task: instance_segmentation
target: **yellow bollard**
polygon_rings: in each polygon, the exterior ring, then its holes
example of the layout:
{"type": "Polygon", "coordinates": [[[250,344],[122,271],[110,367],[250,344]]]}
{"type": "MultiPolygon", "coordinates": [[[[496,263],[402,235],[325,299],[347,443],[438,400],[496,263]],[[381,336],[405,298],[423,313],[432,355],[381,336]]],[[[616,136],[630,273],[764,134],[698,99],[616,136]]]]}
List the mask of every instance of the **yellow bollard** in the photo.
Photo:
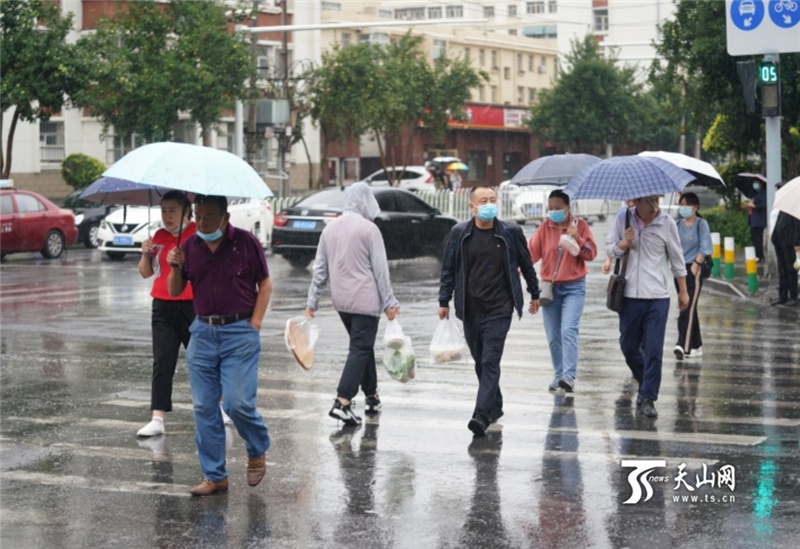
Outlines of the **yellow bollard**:
{"type": "Polygon", "coordinates": [[[725,275],[725,279],[730,280],[734,279],[734,265],[735,261],[734,246],[734,237],[725,237],[724,242],[725,275]]]}
{"type": "Polygon", "coordinates": [[[720,277],[720,261],[721,257],[720,250],[720,233],[715,232],[711,233],[712,245],[713,243],[712,261],[713,265],[711,274],[715,277],[720,277]]]}
{"type": "Polygon", "coordinates": [[[746,263],[746,269],[748,284],[748,289],[751,293],[755,293],[758,289],[757,264],[755,251],[755,247],[745,247],[746,263]]]}

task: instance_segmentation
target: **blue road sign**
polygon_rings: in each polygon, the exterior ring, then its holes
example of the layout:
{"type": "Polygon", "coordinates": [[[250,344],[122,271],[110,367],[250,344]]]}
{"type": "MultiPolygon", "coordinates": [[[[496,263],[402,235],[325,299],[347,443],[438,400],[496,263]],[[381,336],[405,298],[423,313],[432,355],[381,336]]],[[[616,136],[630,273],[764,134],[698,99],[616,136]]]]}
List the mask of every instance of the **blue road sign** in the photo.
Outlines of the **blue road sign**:
{"type": "Polygon", "coordinates": [[[768,6],[769,15],[774,24],[783,28],[790,28],[800,23],[800,3],[796,0],[770,0],[768,6]]]}
{"type": "Polygon", "coordinates": [[[764,4],[762,0],[733,0],[730,7],[730,19],[735,26],[742,30],[747,31],[755,30],[760,25],[764,18],[765,12],[764,4]]]}

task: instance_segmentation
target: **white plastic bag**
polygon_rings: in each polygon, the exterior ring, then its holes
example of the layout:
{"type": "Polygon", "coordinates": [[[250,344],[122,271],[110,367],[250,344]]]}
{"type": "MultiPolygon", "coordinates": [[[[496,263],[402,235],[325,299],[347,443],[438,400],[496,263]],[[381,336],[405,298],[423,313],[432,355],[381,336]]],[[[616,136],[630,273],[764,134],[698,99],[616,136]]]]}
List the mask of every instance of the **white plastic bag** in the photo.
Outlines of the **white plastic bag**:
{"type": "Polygon", "coordinates": [[[394,350],[401,350],[405,341],[405,335],[399,322],[395,317],[395,319],[388,321],[384,336],[383,342],[385,346],[394,350]]]}
{"type": "Polygon", "coordinates": [[[287,320],[285,329],[284,340],[287,348],[293,355],[302,368],[308,370],[312,367],[314,359],[314,348],[319,336],[319,327],[314,323],[313,319],[305,316],[298,316],[287,320]]]}
{"type": "Polygon", "coordinates": [[[434,332],[430,347],[431,355],[435,363],[439,363],[463,360],[467,349],[466,343],[457,322],[452,317],[440,320],[434,332]]]}
{"type": "Polygon", "coordinates": [[[397,349],[386,346],[384,351],[383,360],[384,365],[387,371],[392,378],[404,383],[414,378],[416,371],[416,358],[411,340],[408,336],[403,336],[403,344],[397,349]]]}

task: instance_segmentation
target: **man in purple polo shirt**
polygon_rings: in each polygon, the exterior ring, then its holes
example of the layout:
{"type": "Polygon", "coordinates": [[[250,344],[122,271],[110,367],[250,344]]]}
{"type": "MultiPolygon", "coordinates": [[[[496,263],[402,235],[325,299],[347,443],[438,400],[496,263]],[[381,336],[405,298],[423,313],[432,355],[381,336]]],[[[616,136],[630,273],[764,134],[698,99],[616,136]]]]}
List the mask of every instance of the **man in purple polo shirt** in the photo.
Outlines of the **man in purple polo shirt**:
{"type": "Polygon", "coordinates": [[[195,202],[197,232],[169,253],[167,260],[172,268],[167,281],[170,295],[180,295],[188,280],[193,284],[196,318],[190,327],[191,337],[186,356],[192,393],[197,449],[205,479],[191,490],[192,495],[204,496],[228,490],[228,474],[225,467],[225,433],[219,403],[223,396],[223,405],[245,443],[248,456],[247,483],[255,487],[262,479],[266,471],[265,454],[271,443],[268,430],[256,407],[261,323],[269,303],[272,287],[265,256],[259,242],[251,233],[230,226],[226,197],[197,195],[195,202]]]}

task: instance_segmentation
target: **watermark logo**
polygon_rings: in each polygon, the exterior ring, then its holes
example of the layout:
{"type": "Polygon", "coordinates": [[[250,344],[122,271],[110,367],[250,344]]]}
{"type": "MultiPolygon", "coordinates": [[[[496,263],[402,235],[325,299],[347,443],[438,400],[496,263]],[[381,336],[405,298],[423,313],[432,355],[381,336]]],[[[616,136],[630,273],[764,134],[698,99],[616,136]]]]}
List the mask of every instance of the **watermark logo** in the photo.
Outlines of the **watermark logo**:
{"type": "MultiPolygon", "coordinates": [[[[628,481],[631,487],[631,496],[622,504],[634,504],[651,499],[653,495],[653,489],[650,483],[650,479],[651,475],[656,468],[660,468],[666,467],[666,460],[621,460],[621,466],[625,468],[630,467],[634,468],[632,472],[628,475],[628,481]],[[642,501],[643,489],[645,496],[642,501]]],[[[666,481],[669,480],[667,476],[666,481]]]]}

